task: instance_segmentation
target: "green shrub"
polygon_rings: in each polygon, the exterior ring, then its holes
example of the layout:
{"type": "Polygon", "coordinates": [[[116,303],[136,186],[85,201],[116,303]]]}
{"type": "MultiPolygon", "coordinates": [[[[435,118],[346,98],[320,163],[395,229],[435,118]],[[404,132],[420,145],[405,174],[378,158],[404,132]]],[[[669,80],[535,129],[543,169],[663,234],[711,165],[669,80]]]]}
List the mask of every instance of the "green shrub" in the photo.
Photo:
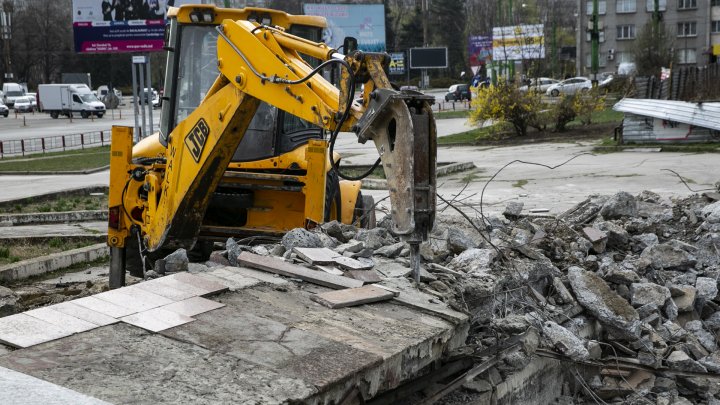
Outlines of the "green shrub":
{"type": "Polygon", "coordinates": [[[9,258],[10,256],[10,251],[9,247],[0,247],[0,258],[9,258]]]}
{"type": "Polygon", "coordinates": [[[602,94],[602,90],[596,87],[587,92],[576,94],[573,103],[573,109],[583,125],[588,125],[592,123],[592,117],[593,113],[601,111],[605,109],[605,100],[606,96],[602,94]]]}
{"type": "Polygon", "coordinates": [[[54,237],[48,241],[48,244],[50,247],[57,248],[61,247],[64,244],[62,239],[58,237],[54,237]]]}
{"type": "Polygon", "coordinates": [[[577,114],[574,108],[575,102],[575,96],[562,96],[561,100],[553,106],[552,113],[555,123],[555,131],[562,132],[566,130],[567,124],[574,120],[577,114]]]}

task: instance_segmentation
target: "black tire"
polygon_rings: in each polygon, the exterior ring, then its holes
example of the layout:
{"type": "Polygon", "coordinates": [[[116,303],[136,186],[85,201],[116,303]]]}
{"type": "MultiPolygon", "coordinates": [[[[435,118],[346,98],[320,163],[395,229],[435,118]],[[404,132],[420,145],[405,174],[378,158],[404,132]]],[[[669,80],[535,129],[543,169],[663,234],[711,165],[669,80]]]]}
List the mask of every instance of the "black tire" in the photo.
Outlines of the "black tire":
{"type": "Polygon", "coordinates": [[[554,88],[551,92],[551,96],[556,97],[559,95],[559,90],[555,89],[554,88]]]}
{"type": "Polygon", "coordinates": [[[7,111],[3,114],[6,119],[9,115],[9,111],[8,113],[7,111]]]}
{"type": "Polygon", "coordinates": [[[328,222],[334,219],[340,220],[341,214],[341,205],[342,201],[341,197],[338,173],[331,169],[327,174],[326,179],[324,213],[324,221],[328,222]],[[333,219],[333,207],[334,209],[335,217],[333,219]]]}
{"type": "Polygon", "coordinates": [[[358,225],[362,228],[371,229],[376,227],[375,205],[373,197],[369,195],[364,195],[359,191],[358,194],[353,215],[353,224],[357,226],[358,225]]]}
{"type": "Polygon", "coordinates": [[[58,119],[59,115],[57,111],[56,113],[55,111],[50,113],[51,118],[56,119],[58,119]]]}
{"type": "Polygon", "coordinates": [[[90,115],[91,114],[86,111],[81,111],[81,116],[83,119],[87,119],[90,115]]]}
{"type": "Polygon", "coordinates": [[[214,244],[212,241],[201,240],[197,240],[193,248],[187,251],[188,258],[190,262],[198,263],[207,261],[212,253],[214,244]]]}
{"type": "Polygon", "coordinates": [[[96,114],[98,118],[102,118],[104,115],[104,113],[98,113],[96,114]]]}

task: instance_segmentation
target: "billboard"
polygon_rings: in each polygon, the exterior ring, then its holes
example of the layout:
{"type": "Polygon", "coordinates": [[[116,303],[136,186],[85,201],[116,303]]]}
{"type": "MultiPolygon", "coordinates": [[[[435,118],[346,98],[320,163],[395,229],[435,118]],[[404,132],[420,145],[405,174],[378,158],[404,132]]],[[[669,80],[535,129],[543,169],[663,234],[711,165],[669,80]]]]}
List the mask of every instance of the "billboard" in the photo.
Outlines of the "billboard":
{"type": "Polygon", "coordinates": [[[484,65],[492,59],[493,40],[491,36],[469,36],[468,46],[470,66],[477,66],[484,65]]]}
{"type": "Polygon", "coordinates": [[[415,69],[440,68],[447,68],[448,64],[448,53],[446,47],[438,47],[434,48],[410,48],[410,68],[415,69]]]}
{"type": "Polygon", "coordinates": [[[534,25],[525,25],[498,27],[493,27],[492,57],[494,61],[520,60],[529,59],[540,59],[545,57],[544,36],[544,28],[543,24],[536,24],[534,25]]]}
{"type": "Polygon", "coordinates": [[[394,74],[398,75],[405,74],[406,71],[405,66],[405,52],[394,52],[390,53],[389,74],[394,74]]]}
{"type": "Polygon", "coordinates": [[[109,53],[162,51],[166,13],[168,7],[196,3],[198,1],[186,0],[73,0],[73,27],[75,47],[75,51],[79,53],[109,53]]]}
{"type": "Polygon", "coordinates": [[[323,42],[336,49],[342,45],[345,37],[353,37],[357,39],[359,50],[369,52],[384,52],[386,48],[385,39],[385,12],[383,4],[311,4],[307,3],[303,5],[305,14],[326,17],[329,26],[323,32],[323,42]]]}

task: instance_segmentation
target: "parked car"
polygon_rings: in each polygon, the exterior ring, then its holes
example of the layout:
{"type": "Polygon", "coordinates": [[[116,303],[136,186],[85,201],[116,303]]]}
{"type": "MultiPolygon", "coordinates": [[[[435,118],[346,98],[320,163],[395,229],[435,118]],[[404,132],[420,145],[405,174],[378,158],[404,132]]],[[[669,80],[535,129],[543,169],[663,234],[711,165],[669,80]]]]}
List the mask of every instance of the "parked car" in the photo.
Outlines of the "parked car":
{"type": "Polygon", "coordinates": [[[466,84],[456,84],[449,87],[448,92],[445,96],[445,101],[454,101],[471,100],[471,96],[470,85],[466,84]]]}
{"type": "Polygon", "coordinates": [[[0,99],[0,115],[1,115],[7,118],[9,115],[9,109],[5,104],[4,105],[0,99]]]}
{"type": "Polygon", "coordinates": [[[573,95],[578,92],[582,92],[590,90],[592,86],[590,79],[583,77],[576,77],[567,79],[555,84],[550,86],[546,91],[546,94],[555,97],[559,96],[560,94],[573,95]]]}
{"type": "Polygon", "coordinates": [[[31,99],[30,100],[33,108],[33,111],[37,110],[37,98],[36,93],[27,93],[26,96],[31,99]]]}
{"type": "Polygon", "coordinates": [[[26,96],[22,96],[24,97],[19,97],[15,99],[14,105],[14,109],[18,112],[30,112],[34,111],[34,110],[31,99],[26,96]]]}
{"type": "Polygon", "coordinates": [[[555,79],[542,77],[536,78],[529,79],[529,83],[520,87],[519,90],[521,92],[525,92],[530,91],[540,93],[545,93],[549,87],[555,84],[559,83],[559,81],[555,79]]]}

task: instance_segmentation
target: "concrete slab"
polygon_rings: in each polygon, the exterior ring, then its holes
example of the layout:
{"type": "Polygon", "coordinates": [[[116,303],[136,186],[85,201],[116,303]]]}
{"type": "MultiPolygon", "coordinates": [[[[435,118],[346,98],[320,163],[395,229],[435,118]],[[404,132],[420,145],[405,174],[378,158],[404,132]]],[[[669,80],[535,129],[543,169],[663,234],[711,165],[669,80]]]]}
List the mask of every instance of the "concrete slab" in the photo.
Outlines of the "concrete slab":
{"type": "Polygon", "coordinates": [[[113,403],[263,403],[337,403],[352,387],[359,387],[367,398],[382,390],[395,387],[438,359],[443,353],[464,343],[468,330],[467,318],[456,323],[390,302],[332,310],[311,301],[312,292],[331,291],[326,288],[289,283],[279,291],[275,285],[260,285],[216,297],[224,307],[194,316],[196,320],[155,334],[123,323],[106,326],[34,347],[0,354],[0,366],[7,367],[113,403]]]}
{"type": "Polygon", "coordinates": [[[234,276],[238,276],[255,279],[261,282],[278,285],[290,284],[290,281],[278,275],[273,274],[244,267],[236,267],[228,266],[226,267],[222,267],[214,270],[211,274],[217,274],[224,277],[224,274],[228,274],[234,276]]]}
{"type": "Polygon", "coordinates": [[[191,291],[190,286],[168,277],[162,277],[160,278],[139,283],[134,285],[137,288],[156,294],[174,301],[181,301],[192,297],[199,296],[204,290],[191,291]]]}
{"type": "Polygon", "coordinates": [[[261,283],[259,280],[244,277],[228,273],[221,276],[220,274],[214,272],[202,273],[196,273],[197,276],[219,283],[226,285],[230,291],[238,291],[236,290],[247,288],[261,283]]]}
{"type": "Polygon", "coordinates": [[[193,344],[178,341],[122,323],[105,327],[26,350],[18,350],[0,357],[0,366],[9,368],[115,404],[198,404],[240,403],[252,399],[256,403],[268,404],[297,403],[315,393],[315,388],[301,380],[289,378],[257,365],[240,361],[235,357],[212,351],[193,344]]]}
{"type": "Polygon", "coordinates": [[[2,403],[6,405],[64,405],[68,404],[81,405],[109,405],[108,403],[51,383],[0,366],[0,393],[2,393],[2,403]]]}
{"type": "Polygon", "coordinates": [[[198,295],[207,296],[217,294],[229,290],[226,285],[208,280],[189,273],[179,273],[168,276],[173,279],[199,290],[203,290],[206,291],[198,295]]]}

